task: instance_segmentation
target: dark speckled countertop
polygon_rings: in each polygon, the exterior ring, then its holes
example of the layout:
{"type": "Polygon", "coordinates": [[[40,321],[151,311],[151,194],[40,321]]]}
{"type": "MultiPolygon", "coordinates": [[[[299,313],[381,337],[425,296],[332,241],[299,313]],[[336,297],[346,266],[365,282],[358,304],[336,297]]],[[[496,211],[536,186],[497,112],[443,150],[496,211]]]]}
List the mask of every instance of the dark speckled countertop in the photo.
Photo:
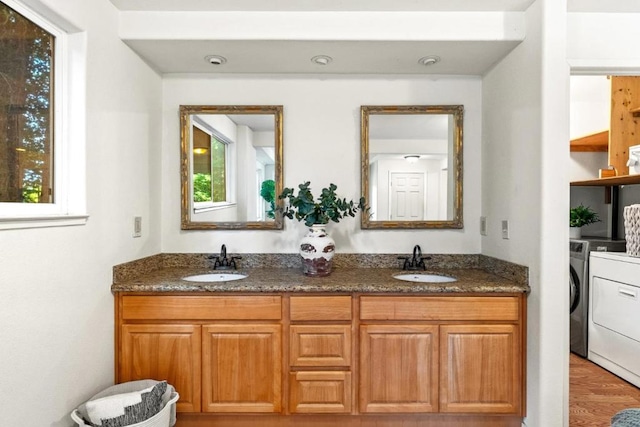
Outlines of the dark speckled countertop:
{"type": "Polygon", "coordinates": [[[141,275],[114,283],[111,288],[112,292],[179,292],[262,293],[290,292],[299,293],[482,293],[528,293],[530,289],[527,284],[492,273],[481,268],[464,268],[430,269],[426,271],[409,272],[396,268],[336,268],[328,277],[310,277],[303,275],[299,268],[252,268],[240,269],[236,272],[247,274],[247,278],[232,281],[207,283],[181,280],[186,276],[207,273],[223,273],[229,271],[214,271],[208,268],[189,266],[187,267],[167,267],[150,270],[141,275]],[[455,277],[458,281],[443,283],[427,283],[407,282],[392,278],[395,275],[407,273],[418,274],[437,274],[455,277]]]}

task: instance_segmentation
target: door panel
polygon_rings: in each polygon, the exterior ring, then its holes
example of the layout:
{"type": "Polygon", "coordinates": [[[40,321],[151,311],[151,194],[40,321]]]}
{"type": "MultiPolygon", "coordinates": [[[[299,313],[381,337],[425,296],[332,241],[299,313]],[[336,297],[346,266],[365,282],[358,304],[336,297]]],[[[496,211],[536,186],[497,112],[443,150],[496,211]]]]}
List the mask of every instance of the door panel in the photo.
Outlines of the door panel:
{"type": "Polygon", "coordinates": [[[401,221],[424,220],[424,202],[425,198],[424,173],[419,172],[413,173],[390,172],[390,219],[401,221]]]}
{"type": "Polygon", "coordinates": [[[519,396],[522,382],[520,364],[521,356],[517,325],[441,325],[440,412],[511,413],[518,413],[520,406],[519,396]]]}
{"type": "Polygon", "coordinates": [[[180,396],[177,406],[177,410],[183,412],[200,412],[200,358],[201,328],[196,325],[163,325],[159,324],[147,325],[122,325],[122,357],[120,361],[120,375],[119,382],[123,382],[144,379],[166,380],[169,384],[173,385],[180,396]]]}
{"type": "Polygon", "coordinates": [[[203,326],[203,412],[281,412],[281,374],[282,370],[281,347],[281,326],[277,324],[251,324],[237,325],[222,324],[203,326]]]}
{"type": "Polygon", "coordinates": [[[438,407],[438,325],[362,325],[360,339],[360,411],[369,413],[436,412],[438,407]]]}

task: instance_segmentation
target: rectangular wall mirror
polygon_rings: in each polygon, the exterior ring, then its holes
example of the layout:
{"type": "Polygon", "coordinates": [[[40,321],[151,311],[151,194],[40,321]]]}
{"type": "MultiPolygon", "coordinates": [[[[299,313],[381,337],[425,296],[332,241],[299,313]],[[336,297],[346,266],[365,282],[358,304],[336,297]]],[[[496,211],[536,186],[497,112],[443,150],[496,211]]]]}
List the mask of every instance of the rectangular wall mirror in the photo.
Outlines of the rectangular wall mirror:
{"type": "Polygon", "coordinates": [[[370,216],[362,215],[361,222],[362,229],[443,228],[463,228],[462,201],[462,181],[463,105],[446,105],[442,106],[361,106],[361,179],[362,191],[370,207],[370,216]]]}
{"type": "Polygon", "coordinates": [[[283,229],[280,215],[276,214],[276,208],[281,202],[276,197],[282,190],[282,121],[283,111],[282,106],[220,106],[182,105],[180,109],[181,139],[181,229],[283,229]]]}

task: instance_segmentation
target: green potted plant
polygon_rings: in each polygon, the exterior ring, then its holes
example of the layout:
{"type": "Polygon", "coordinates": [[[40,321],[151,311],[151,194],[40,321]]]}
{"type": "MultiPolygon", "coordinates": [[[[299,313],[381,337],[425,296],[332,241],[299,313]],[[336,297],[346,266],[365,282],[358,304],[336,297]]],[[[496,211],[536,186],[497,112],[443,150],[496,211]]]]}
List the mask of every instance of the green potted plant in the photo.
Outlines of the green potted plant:
{"type": "Polygon", "coordinates": [[[271,219],[275,219],[275,181],[271,179],[262,182],[261,187],[260,193],[262,198],[269,204],[269,209],[266,213],[267,218],[271,219]]]}
{"type": "Polygon", "coordinates": [[[363,196],[357,203],[352,200],[348,201],[344,198],[340,198],[336,193],[337,186],[331,182],[328,188],[323,188],[319,196],[315,199],[310,188],[310,181],[299,184],[297,195],[293,188],[284,188],[278,198],[286,200],[286,205],[279,209],[285,218],[294,219],[304,223],[310,230],[303,238],[300,245],[304,274],[311,276],[325,276],[331,273],[332,265],[332,260],[335,250],[335,241],[327,235],[325,228],[329,221],[338,222],[345,217],[354,217],[359,210],[369,210],[363,196]]]}
{"type": "Polygon", "coordinates": [[[590,208],[581,204],[578,206],[570,209],[570,238],[581,238],[581,227],[587,225],[601,221],[597,213],[590,208]]]}

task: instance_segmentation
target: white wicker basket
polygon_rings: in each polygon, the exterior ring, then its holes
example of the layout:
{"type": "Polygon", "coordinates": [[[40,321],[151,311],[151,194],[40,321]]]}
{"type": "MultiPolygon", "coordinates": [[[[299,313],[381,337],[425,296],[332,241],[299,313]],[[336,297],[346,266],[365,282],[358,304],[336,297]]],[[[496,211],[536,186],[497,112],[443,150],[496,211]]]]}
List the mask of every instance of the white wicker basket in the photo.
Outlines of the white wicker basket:
{"type": "MultiPolygon", "coordinates": [[[[132,424],[126,427],[170,427],[172,408],[179,399],[179,394],[174,392],[169,400],[162,410],[152,417],[140,423],[132,424]]],[[[76,422],[79,427],[92,427],[88,425],[86,425],[76,409],[71,413],[71,417],[75,423],[76,422]]]]}
{"type": "Polygon", "coordinates": [[[636,204],[624,207],[624,222],[626,243],[627,255],[634,257],[640,257],[640,204],[636,204]]]}

